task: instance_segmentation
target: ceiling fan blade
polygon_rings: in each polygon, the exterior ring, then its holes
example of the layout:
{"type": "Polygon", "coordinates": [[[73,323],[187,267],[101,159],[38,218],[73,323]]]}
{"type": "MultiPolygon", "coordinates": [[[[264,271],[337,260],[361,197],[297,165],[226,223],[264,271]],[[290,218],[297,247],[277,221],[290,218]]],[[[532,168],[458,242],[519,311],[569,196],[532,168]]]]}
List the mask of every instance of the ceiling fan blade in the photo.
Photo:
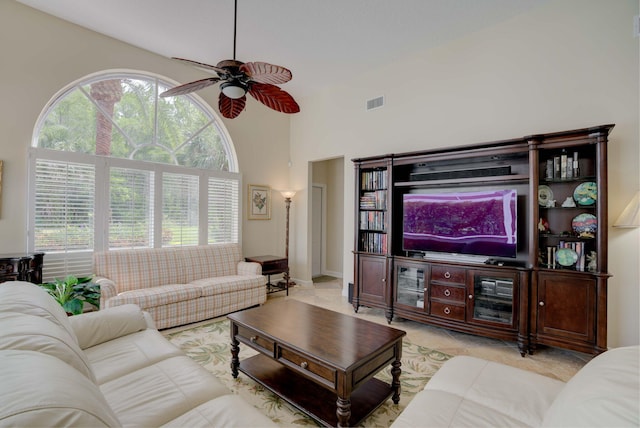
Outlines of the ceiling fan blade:
{"type": "Polygon", "coordinates": [[[232,119],[236,117],[244,110],[246,102],[246,96],[242,96],[241,98],[233,99],[228,97],[223,93],[221,91],[219,98],[219,111],[225,118],[232,119]]]}
{"type": "Polygon", "coordinates": [[[171,58],[173,59],[188,63],[197,67],[205,70],[206,71],[214,71],[217,73],[226,73],[226,70],[225,70],[218,65],[219,66],[215,66],[208,64],[199,62],[187,59],[175,57],[171,58]]]}
{"type": "Polygon", "coordinates": [[[274,85],[262,83],[257,83],[253,82],[249,87],[249,93],[256,99],[268,107],[277,111],[285,113],[296,113],[300,111],[300,107],[290,94],[274,85]]]}
{"type": "Polygon", "coordinates": [[[276,84],[282,84],[292,80],[292,75],[291,71],[284,67],[263,62],[249,62],[240,66],[240,70],[244,72],[254,81],[259,83],[276,84]]]}
{"type": "Polygon", "coordinates": [[[212,77],[188,83],[175,87],[164,92],[160,94],[160,97],[168,97],[182,95],[190,93],[204,88],[214,84],[221,80],[220,78],[216,77],[212,77]]]}

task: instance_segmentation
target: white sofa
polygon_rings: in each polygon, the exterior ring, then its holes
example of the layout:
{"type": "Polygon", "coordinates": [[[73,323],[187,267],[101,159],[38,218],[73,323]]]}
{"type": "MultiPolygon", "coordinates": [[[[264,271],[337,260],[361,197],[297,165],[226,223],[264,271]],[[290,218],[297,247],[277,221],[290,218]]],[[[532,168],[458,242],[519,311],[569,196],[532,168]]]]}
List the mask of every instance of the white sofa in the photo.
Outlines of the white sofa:
{"type": "Polygon", "coordinates": [[[257,263],[244,262],[238,243],[171,248],[119,250],[94,254],[94,268],[95,280],[101,287],[101,309],[126,304],[135,304],[150,313],[159,329],[177,326],[212,318],[264,303],[267,295],[265,278],[261,273],[261,266],[257,263]]]}
{"type": "Polygon", "coordinates": [[[220,381],[164,338],[151,324],[150,318],[135,305],[125,305],[71,317],[43,290],[31,283],[17,281],[0,284],[0,426],[41,427],[49,426],[120,427],[251,427],[276,426],[271,420],[225,387],[220,381]]]}
{"type": "Polygon", "coordinates": [[[446,362],[427,384],[423,391],[419,392],[393,423],[393,428],[441,427],[640,427],[640,376],[639,371],[640,347],[634,346],[609,350],[590,361],[567,383],[506,365],[466,356],[457,356],[446,362]]]}

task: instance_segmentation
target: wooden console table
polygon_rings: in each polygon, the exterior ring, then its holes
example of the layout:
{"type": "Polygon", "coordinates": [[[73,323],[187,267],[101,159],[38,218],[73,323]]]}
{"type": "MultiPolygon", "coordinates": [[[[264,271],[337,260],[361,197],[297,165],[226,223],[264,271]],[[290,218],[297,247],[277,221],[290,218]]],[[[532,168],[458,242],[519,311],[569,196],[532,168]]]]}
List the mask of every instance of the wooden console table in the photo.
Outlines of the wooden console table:
{"type": "Polygon", "coordinates": [[[42,283],[42,269],[44,253],[21,253],[19,254],[0,254],[0,283],[8,281],[26,281],[38,284],[42,283]]]}
{"type": "Polygon", "coordinates": [[[259,263],[262,267],[262,274],[268,276],[267,287],[267,292],[272,293],[282,291],[286,291],[286,295],[288,296],[289,286],[290,283],[289,278],[289,274],[288,259],[279,256],[267,255],[262,256],[246,257],[244,261],[259,263]],[[270,275],[279,274],[284,274],[284,281],[281,281],[276,284],[271,283],[270,275]]]}

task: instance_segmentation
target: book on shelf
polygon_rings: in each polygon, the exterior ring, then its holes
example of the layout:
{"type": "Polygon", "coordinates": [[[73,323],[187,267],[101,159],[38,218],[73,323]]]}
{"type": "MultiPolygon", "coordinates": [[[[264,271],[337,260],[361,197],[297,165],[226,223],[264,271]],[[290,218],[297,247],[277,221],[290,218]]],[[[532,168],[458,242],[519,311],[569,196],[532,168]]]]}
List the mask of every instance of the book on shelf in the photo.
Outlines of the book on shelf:
{"type": "Polygon", "coordinates": [[[387,189],[387,175],[386,170],[373,170],[371,171],[363,171],[361,177],[361,188],[366,190],[387,189]]]}

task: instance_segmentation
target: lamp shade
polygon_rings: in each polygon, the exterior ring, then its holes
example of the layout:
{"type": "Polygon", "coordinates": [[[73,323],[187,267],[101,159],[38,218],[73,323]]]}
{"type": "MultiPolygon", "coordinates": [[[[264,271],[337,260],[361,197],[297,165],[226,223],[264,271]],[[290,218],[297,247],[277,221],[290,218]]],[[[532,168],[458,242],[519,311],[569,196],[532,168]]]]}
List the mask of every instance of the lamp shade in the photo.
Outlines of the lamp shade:
{"type": "Polygon", "coordinates": [[[284,190],[280,192],[285,199],[289,198],[289,199],[293,198],[296,193],[296,191],[292,190],[284,190]]]}
{"type": "Polygon", "coordinates": [[[245,95],[246,91],[246,87],[245,87],[238,83],[234,82],[226,82],[221,85],[221,89],[224,94],[229,98],[233,99],[237,99],[241,98],[245,95]]]}
{"type": "Polygon", "coordinates": [[[640,227],[640,191],[637,191],[634,196],[613,225],[614,227],[627,228],[640,227]]]}

